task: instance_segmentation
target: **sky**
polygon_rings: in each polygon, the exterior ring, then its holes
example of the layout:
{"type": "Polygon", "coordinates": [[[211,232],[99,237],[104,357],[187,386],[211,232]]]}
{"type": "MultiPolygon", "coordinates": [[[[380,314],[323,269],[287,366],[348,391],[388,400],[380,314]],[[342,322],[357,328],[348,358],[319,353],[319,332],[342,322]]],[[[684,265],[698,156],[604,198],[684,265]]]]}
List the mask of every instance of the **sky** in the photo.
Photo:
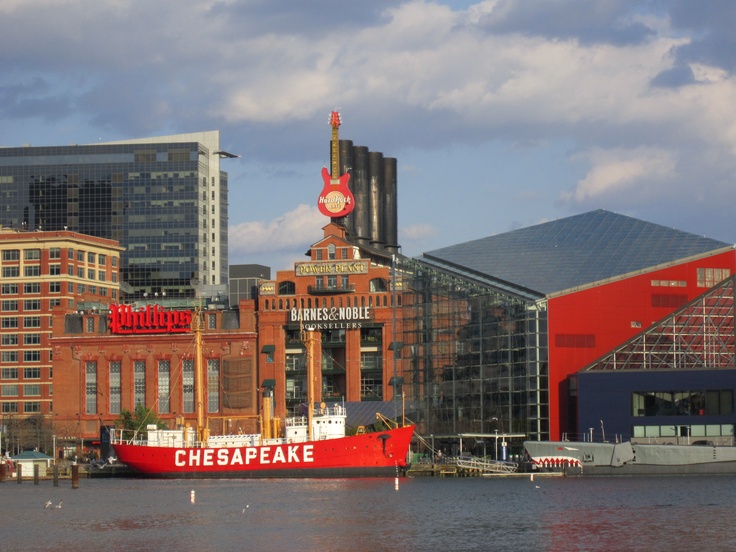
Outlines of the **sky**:
{"type": "Polygon", "coordinates": [[[231,264],[263,264],[275,270],[291,268],[319,238],[328,219],[318,212],[316,200],[322,188],[321,169],[330,162],[328,113],[336,108],[343,114],[339,137],[398,159],[398,233],[402,253],[409,256],[597,209],[604,209],[730,243],[736,242],[736,6],[732,0],[491,0],[487,1],[211,0],[3,0],[0,4],[0,146],[87,144],[219,129],[222,149],[242,156],[221,163],[229,175],[229,251],[231,264]]]}

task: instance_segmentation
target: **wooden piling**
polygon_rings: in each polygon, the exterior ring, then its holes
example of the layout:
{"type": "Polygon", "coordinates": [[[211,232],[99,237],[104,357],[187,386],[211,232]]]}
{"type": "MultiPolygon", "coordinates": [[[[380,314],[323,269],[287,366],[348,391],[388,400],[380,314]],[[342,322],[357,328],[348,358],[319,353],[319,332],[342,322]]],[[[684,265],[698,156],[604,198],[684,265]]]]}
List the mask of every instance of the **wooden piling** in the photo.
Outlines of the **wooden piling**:
{"type": "Polygon", "coordinates": [[[56,487],[60,486],[59,485],[59,469],[58,465],[54,464],[53,469],[53,485],[56,487]]]}
{"type": "Polygon", "coordinates": [[[37,485],[39,484],[40,474],[40,467],[38,464],[34,464],[33,467],[33,474],[34,484],[37,485]]]}
{"type": "Polygon", "coordinates": [[[71,468],[72,476],[72,489],[77,489],[79,486],[79,466],[77,463],[73,463],[71,468]]]}
{"type": "Polygon", "coordinates": [[[20,463],[16,463],[16,469],[17,483],[20,484],[22,483],[22,464],[20,463]]]}

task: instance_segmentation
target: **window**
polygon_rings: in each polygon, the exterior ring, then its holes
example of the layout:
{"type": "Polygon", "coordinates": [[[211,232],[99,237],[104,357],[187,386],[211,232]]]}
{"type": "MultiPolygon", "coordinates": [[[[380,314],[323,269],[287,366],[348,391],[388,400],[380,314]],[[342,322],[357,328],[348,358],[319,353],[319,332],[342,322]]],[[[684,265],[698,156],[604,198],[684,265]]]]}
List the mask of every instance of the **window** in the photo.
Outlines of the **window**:
{"type": "Polygon", "coordinates": [[[24,276],[27,277],[36,277],[40,276],[40,265],[32,265],[30,266],[24,266],[24,276]]]}
{"type": "Polygon", "coordinates": [[[121,365],[120,361],[113,361],[109,363],[109,406],[110,414],[120,414],[121,408],[121,365]]]}
{"type": "Polygon", "coordinates": [[[17,311],[18,309],[18,301],[16,300],[3,300],[1,306],[2,311],[5,312],[10,312],[17,311]]]}
{"type": "Polygon", "coordinates": [[[24,294],[40,294],[41,290],[41,288],[40,283],[25,283],[24,286],[24,294]]]}
{"type": "Polygon", "coordinates": [[[41,353],[37,350],[24,350],[23,353],[23,358],[24,362],[40,362],[41,358],[41,353]]]}
{"type": "Polygon", "coordinates": [[[40,311],[41,309],[41,302],[38,298],[33,300],[24,300],[24,310],[27,311],[40,311]]]}
{"type": "Polygon", "coordinates": [[[170,409],[170,361],[166,360],[158,360],[158,413],[169,413],[170,409]]]}
{"type": "Polygon", "coordinates": [[[49,287],[49,293],[60,293],[61,291],[61,283],[59,282],[50,282],[49,287]]]}
{"type": "Polygon", "coordinates": [[[54,275],[60,275],[61,273],[61,265],[59,264],[50,264],[49,267],[49,274],[53,276],[54,275]]]}
{"type": "Polygon", "coordinates": [[[2,391],[1,395],[4,397],[17,397],[19,392],[19,386],[16,384],[12,385],[2,385],[2,391]]]}
{"type": "Polygon", "coordinates": [[[207,325],[208,329],[213,330],[211,329],[216,329],[216,324],[217,316],[214,314],[208,314],[207,317],[207,325]]]}
{"type": "Polygon", "coordinates": [[[2,413],[17,413],[18,411],[18,406],[17,402],[3,402],[2,405],[2,413]]]}
{"type": "Polygon", "coordinates": [[[102,282],[106,281],[106,275],[105,271],[98,271],[98,276],[97,280],[102,282]]]}
{"type": "Polygon", "coordinates": [[[331,260],[335,260],[336,258],[336,248],[334,244],[329,244],[328,247],[328,259],[331,260]]]}
{"type": "Polygon", "coordinates": [[[80,262],[84,262],[85,254],[85,252],[83,251],[78,251],[77,254],[77,261],[80,262]]]}
{"type": "Polygon", "coordinates": [[[321,249],[317,249],[315,252],[315,260],[322,260],[323,258],[323,252],[321,249]]]}
{"type": "Polygon", "coordinates": [[[87,272],[87,278],[91,280],[95,280],[96,271],[93,269],[88,269],[87,272]]]}
{"type": "Polygon", "coordinates": [[[146,394],[145,377],[145,361],[136,360],[138,361],[134,361],[134,399],[135,405],[145,405],[146,394]]]}
{"type": "Polygon", "coordinates": [[[218,359],[208,359],[207,364],[208,393],[207,406],[207,413],[218,413],[220,408],[219,400],[220,378],[220,368],[218,359]]]}
{"type": "Polygon", "coordinates": [[[697,268],[697,287],[703,287],[710,288],[730,276],[730,269],[724,268],[697,268]]]}
{"type": "Polygon", "coordinates": [[[111,262],[112,260],[112,265],[113,267],[117,267],[118,265],[118,258],[116,257],[112,257],[111,262]]]}
{"type": "Polygon", "coordinates": [[[2,260],[5,261],[18,261],[20,258],[20,251],[18,250],[3,250],[2,253],[2,260]]]}
{"type": "Polygon", "coordinates": [[[85,414],[97,414],[97,363],[93,361],[87,361],[85,364],[85,414]]]}
{"type": "Polygon", "coordinates": [[[2,295],[17,295],[18,293],[18,284],[2,284],[1,291],[2,295]]]}
{"type": "Polygon", "coordinates": [[[85,317],[85,329],[86,333],[93,333],[94,331],[94,317],[85,317]]]}
{"type": "Polygon", "coordinates": [[[90,252],[90,253],[87,254],[87,262],[90,264],[94,264],[95,262],[95,257],[96,257],[95,253],[90,252]]]}
{"type": "Polygon", "coordinates": [[[20,272],[18,266],[3,266],[2,269],[2,278],[15,278],[19,277],[20,272]]]}
{"type": "Polygon", "coordinates": [[[23,369],[24,379],[28,380],[33,379],[40,379],[41,375],[41,371],[40,367],[35,367],[31,368],[29,367],[23,369]]]}
{"type": "Polygon", "coordinates": [[[28,329],[29,328],[41,328],[41,320],[40,316],[28,316],[24,318],[24,328],[28,329]]]}
{"type": "Polygon", "coordinates": [[[2,368],[1,372],[2,379],[7,380],[18,380],[18,368],[2,368]]]}
{"type": "Polygon", "coordinates": [[[41,384],[27,384],[23,386],[23,393],[24,397],[41,396],[41,384]]]}
{"type": "Polygon", "coordinates": [[[29,402],[24,402],[24,413],[40,413],[41,411],[41,406],[39,401],[27,401],[29,402]]]}
{"type": "Polygon", "coordinates": [[[58,247],[53,247],[49,249],[49,259],[61,259],[61,249],[58,247]]]}
{"type": "Polygon", "coordinates": [[[49,299],[49,308],[51,308],[62,305],[61,304],[61,299],[49,299]]]}
{"type": "Polygon", "coordinates": [[[13,346],[18,345],[18,335],[16,334],[2,334],[2,338],[1,343],[4,346],[13,346]]]}
{"type": "Polygon", "coordinates": [[[0,325],[3,329],[18,328],[18,318],[16,317],[3,317],[1,320],[0,325]]]}
{"type": "Polygon", "coordinates": [[[278,286],[278,295],[295,295],[296,293],[295,287],[295,283],[291,281],[281,281],[278,286]]]}
{"type": "Polygon", "coordinates": [[[183,394],[183,398],[182,411],[186,413],[192,413],[195,409],[194,386],[194,360],[190,359],[185,359],[182,364],[183,394]]]}
{"type": "Polygon", "coordinates": [[[34,345],[39,345],[41,342],[41,338],[40,334],[36,333],[30,333],[28,334],[24,334],[23,344],[27,346],[34,345]]]}
{"type": "Polygon", "coordinates": [[[82,267],[78,267],[77,270],[77,276],[80,278],[84,278],[84,268],[82,267]]]}
{"type": "Polygon", "coordinates": [[[40,249],[26,249],[24,252],[24,259],[27,260],[40,260],[41,256],[41,254],[40,249]]]}
{"type": "Polygon", "coordinates": [[[0,358],[1,362],[6,363],[18,363],[18,351],[2,351],[0,354],[0,358]]]}
{"type": "Polygon", "coordinates": [[[98,264],[101,265],[105,265],[106,263],[106,255],[102,254],[99,254],[98,257],[98,264]]]}

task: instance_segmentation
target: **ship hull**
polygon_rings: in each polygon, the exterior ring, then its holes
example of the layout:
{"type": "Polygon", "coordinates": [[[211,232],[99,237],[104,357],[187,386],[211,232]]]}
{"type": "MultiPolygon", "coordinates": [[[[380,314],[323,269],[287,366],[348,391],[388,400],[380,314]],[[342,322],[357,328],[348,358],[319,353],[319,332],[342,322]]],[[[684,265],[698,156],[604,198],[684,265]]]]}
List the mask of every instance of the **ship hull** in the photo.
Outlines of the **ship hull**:
{"type": "Polygon", "coordinates": [[[154,446],[139,444],[117,443],[113,445],[118,461],[128,466],[136,476],[162,478],[346,478],[385,476],[396,476],[407,467],[407,457],[414,427],[408,427],[341,438],[301,443],[290,443],[256,446],[211,448],[185,448],[154,446]]]}
{"type": "Polygon", "coordinates": [[[736,447],[728,446],[704,446],[661,444],[601,443],[561,441],[539,442],[529,441],[524,443],[525,449],[535,468],[541,471],[563,471],[569,475],[697,475],[736,474],[736,447]]]}

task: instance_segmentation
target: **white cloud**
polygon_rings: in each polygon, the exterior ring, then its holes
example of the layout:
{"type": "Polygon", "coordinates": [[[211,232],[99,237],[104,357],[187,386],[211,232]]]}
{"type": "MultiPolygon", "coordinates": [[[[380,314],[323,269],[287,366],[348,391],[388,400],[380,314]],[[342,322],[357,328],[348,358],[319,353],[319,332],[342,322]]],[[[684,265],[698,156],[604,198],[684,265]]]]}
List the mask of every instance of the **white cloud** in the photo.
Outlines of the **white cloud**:
{"type": "Polygon", "coordinates": [[[639,196],[646,192],[641,185],[643,182],[664,184],[675,175],[675,162],[670,152],[649,148],[638,148],[634,150],[605,150],[595,149],[577,156],[586,158],[592,167],[584,178],[577,182],[572,191],[560,193],[560,200],[567,202],[581,202],[593,200],[599,201],[617,194],[629,194],[639,196]]]}
{"type": "Polygon", "coordinates": [[[253,221],[234,224],[229,227],[229,246],[230,256],[244,262],[248,262],[248,256],[266,253],[280,253],[302,250],[302,254],[315,241],[321,237],[320,229],[329,222],[318,210],[316,206],[301,205],[271,221],[253,221]]]}

